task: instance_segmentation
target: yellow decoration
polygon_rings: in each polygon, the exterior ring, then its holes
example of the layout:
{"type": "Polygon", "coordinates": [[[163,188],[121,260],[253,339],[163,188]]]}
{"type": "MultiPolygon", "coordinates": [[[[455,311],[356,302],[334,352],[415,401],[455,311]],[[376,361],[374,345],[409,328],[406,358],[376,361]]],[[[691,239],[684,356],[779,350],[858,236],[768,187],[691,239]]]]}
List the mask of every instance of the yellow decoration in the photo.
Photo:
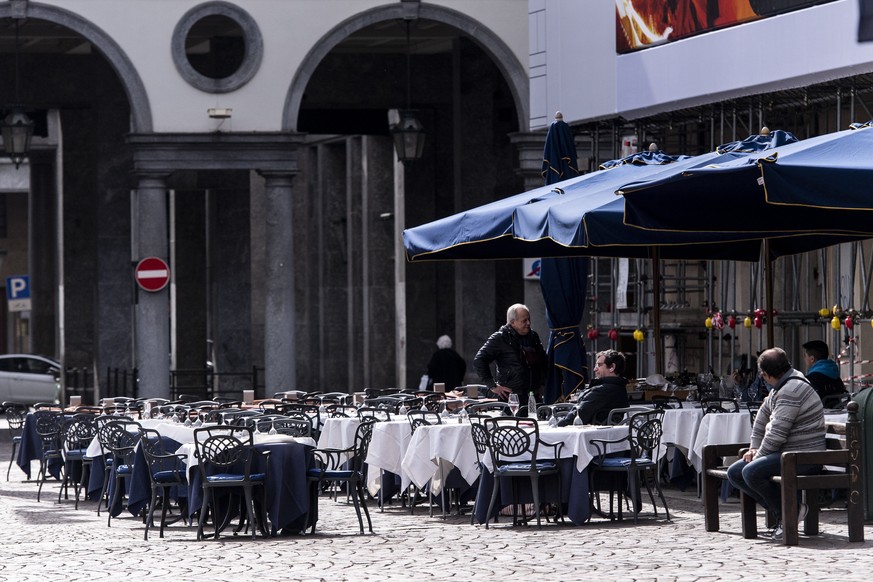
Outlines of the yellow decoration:
{"type": "Polygon", "coordinates": [[[645,333],[641,330],[638,329],[633,332],[633,338],[638,342],[643,342],[645,338],[645,333]]]}
{"type": "Polygon", "coordinates": [[[835,330],[840,330],[841,326],[840,318],[836,316],[832,318],[831,323],[831,327],[835,330]]]}
{"type": "Polygon", "coordinates": [[[746,316],[743,322],[744,327],[748,329],[752,328],[752,318],[748,316],[746,316]]]}
{"type": "Polygon", "coordinates": [[[841,307],[839,305],[835,305],[832,310],[833,315],[839,315],[842,311],[841,307]]]}
{"type": "Polygon", "coordinates": [[[713,322],[711,317],[707,317],[705,320],[704,324],[707,330],[708,329],[712,329],[713,327],[713,322]]]}
{"type": "Polygon", "coordinates": [[[830,310],[826,308],[821,308],[819,311],[819,315],[823,317],[825,317],[831,314],[830,310]]]}

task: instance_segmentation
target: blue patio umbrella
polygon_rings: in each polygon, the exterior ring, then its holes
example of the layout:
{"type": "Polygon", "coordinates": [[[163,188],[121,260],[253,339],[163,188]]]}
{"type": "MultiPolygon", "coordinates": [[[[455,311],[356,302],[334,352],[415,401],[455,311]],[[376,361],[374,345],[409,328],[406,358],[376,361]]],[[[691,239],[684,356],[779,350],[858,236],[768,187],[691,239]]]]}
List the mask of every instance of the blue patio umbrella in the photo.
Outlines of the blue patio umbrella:
{"type": "MultiPolygon", "coordinates": [[[[587,378],[587,370],[585,352],[580,326],[586,304],[588,265],[588,259],[570,257],[557,258],[543,258],[541,262],[540,285],[545,305],[549,335],[547,348],[548,366],[544,390],[544,402],[551,403],[563,400],[571,393],[584,384],[587,378]]],[[[546,185],[554,184],[579,175],[577,156],[574,137],[569,125],[564,122],[562,115],[558,112],[547,133],[543,155],[543,174],[546,185]]]]}
{"type": "Polygon", "coordinates": [[[766,237],[772,232],[873,234],[873,124],[867,123],[850,129],[792,143],[740,159],[641,179],[621,186],[617,191],[625,197],[625,223],[639,228],[676,232],[694,232],[702,229],[701,216],[724,215],[726,219],[706,221],[705,226],[709,231],[755,233],[766,237]]]}

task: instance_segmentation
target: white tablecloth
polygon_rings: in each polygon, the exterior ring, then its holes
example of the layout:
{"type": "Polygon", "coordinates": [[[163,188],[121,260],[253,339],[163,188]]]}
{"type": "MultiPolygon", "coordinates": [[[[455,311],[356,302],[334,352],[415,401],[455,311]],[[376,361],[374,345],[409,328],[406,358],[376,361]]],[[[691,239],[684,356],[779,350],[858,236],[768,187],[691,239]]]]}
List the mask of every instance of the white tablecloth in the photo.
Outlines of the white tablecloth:
{"type": "Polygon", "coordinates": [[[710,413],[702,416],[693,446],[688,455],[688,460],[699,473],[702,468],[702,456],[704,446],[713,444],[749,443],[751,432],[751,424],[748,410],[743,409],[738,413],[710,413]]]}
{"type": "Polygon", "coordinates": [[[409,479],[402,469],[402,462],[411,438],[411,427],[409,422],[406,418],[402,420],[394,420],[375,423],[366,461],[369,467],[367,488],[374,497],[380,489],[380,470],[401,475],[401,488],[405,489],[410,483],[409,479]]]}
{"type": "Polygon", "coordinates": [[[345,449],[353,446],[355,433],[361,421],[356,417],[350,418],[341,417],[339,418],[328,418],[324,420],[318,443],[318,448],[325,449],[345,449]]]}
{"type": "Polygon", "coordinates": [[[702,408],[697,407],[688,407],[680,409],[665,409],[662,426],[663,426],[662,444],[673,443],[687,457],[693,448],[703,414],[702,408]]]}
{"type": "Polygon", "coordinates": [[[402,474],[418,487],[423,488],[429,480],[433,480],[431,486],[434,494],[439,494],[442,488],[439,475],[447,476],[453,468],[458,468],[461,475],[467,483],[472,485],[480,474],[475,448],[472,441],[472,430],[468,421],[463,423],[451,422],[444,424],[418,427],[412,436],[401,462],[402,474]]]}
{"type": "MultiPolygon", "coordinates": [[[[143,428],[148,428],[156,430],[163,436],[175,440],[181,444],[193,442],[193,434],[196,427],[190,427],[186,426],[182,423],[174,423],[156,419],[145,419],[137,421],[143,428]]],[[[102,452],[96,436],[89,445],[86,452],[86,456],[92,458],[101,456],[102,452]]]]}

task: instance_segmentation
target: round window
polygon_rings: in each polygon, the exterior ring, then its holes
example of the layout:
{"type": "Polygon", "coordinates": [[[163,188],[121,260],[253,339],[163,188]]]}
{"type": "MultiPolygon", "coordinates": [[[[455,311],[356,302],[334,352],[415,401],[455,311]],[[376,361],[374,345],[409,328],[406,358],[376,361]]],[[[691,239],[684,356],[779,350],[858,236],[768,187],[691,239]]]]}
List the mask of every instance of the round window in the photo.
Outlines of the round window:
{"type": "Polygon", "coordinates": [[[184,15],[174,30],[172,52],[174,62],[178,71],[187,82],[198,89],[212,93],[224,93],[238,89],[251,79],[259,66],[262,54],[262,42],[259,30],[253,19],[239,7],[223,2],[210,2],[194,8],[184,15]]]}

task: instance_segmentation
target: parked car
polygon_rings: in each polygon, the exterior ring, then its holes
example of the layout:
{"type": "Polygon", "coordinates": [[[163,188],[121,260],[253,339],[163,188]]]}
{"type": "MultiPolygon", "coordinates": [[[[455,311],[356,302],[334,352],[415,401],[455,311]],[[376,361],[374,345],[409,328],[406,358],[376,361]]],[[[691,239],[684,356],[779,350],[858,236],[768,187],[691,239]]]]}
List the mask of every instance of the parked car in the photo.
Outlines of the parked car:
{"type": "Polygon", "coordinates": [[[60,363],[50,358],[37,355],[23,354],[0,355],[0,402],[9,401],[31,404],[39,402],[60,402],[61,392],[60,387],[61,367],[60,363]]]}

